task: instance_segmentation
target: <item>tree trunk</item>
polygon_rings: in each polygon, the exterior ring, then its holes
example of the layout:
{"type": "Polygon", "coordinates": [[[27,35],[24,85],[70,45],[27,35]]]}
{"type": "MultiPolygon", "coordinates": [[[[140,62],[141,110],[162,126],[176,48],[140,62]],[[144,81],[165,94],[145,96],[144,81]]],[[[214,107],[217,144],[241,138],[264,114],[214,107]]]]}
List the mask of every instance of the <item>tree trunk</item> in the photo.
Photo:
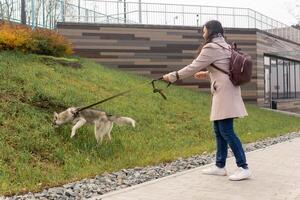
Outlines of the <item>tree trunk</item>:
{"type": "Polygon", "coordinates": [[[25,6],[26,8],[25,0],[21,0],[21,23],[25,25],[26,25],[26,11],[24,10],[26,10],[25,6]]]}

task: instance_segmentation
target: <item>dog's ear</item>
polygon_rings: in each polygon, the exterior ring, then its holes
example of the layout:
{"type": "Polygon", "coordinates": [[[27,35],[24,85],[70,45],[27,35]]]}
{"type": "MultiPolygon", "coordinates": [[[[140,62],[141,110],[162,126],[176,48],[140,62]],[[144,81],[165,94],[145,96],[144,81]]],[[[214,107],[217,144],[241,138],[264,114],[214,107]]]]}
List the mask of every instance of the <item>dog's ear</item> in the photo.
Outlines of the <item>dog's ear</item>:
{"type": "Polygon", "coordinates": [[[58,116],[58,113],[55,112],[53,113],[55,118],[56,117],[58,116]]]}

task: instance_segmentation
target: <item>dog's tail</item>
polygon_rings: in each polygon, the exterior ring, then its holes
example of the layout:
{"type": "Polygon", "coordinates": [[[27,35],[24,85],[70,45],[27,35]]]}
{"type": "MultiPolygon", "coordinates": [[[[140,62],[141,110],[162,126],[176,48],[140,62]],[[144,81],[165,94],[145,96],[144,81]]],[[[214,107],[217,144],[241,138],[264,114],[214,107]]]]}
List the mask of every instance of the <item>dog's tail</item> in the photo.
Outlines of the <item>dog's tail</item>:
{"type": "Polygon", "coordinates": [[[128,124],[132,126],[133,127],[135,127],[136,123],[136,121],[131,118],[127,117],[123,117],[109,116],[109,118],[108,116],[109,120],[119,125],[124,125],[128,124]]]}

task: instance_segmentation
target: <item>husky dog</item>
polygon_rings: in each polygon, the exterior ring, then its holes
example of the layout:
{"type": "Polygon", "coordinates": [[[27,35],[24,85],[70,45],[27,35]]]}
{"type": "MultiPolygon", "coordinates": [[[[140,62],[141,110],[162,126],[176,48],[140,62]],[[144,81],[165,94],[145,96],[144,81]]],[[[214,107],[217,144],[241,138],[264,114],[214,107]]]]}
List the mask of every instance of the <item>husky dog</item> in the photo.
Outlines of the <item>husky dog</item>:
{"type": "Polygon", "coordinates": [[[111,137],[110,133],[113,127],[113,123],[120,125],[128,124],[134,127],[136,122],[132,118],[126,117],[120,117],[109,115],[106,112],[94,109],[89,109],[83,110],[77,113],[76,113],[78,108],[72,107],[64,111],[58,114],[59,113],[54,112],[53,126],[57,127],[63,124],[70,122],[74,124],[73,128],[72,126],[71,139],[76,134],[76,130],[85,124],[94,124],[95,126],[95,137],[97,141],[97,143],[102,142],[104,136],[107,135],[111,141],[111,137]]]}

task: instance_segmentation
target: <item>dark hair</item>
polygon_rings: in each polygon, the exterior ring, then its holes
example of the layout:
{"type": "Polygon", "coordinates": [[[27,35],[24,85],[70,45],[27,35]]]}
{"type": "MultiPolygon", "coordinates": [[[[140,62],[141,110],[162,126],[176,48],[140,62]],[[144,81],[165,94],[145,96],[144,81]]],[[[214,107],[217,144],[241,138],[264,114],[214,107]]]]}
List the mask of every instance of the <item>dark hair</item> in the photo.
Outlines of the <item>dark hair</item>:
{"type": "Polygon", "coordinates": [[[212,42],[212,39],[221,35],[222,36],[224,37],[224,30],[221,23],[219,21],[215,20],[210,20],[204,24],[202,28],[202,33],[205,26],[208,32],[208,36],[206,40],[205,38],[204,44],[200,45],[197,52],[197,56],[199,55],[204,45],[206,45],[208,43],[212,42]]]}

